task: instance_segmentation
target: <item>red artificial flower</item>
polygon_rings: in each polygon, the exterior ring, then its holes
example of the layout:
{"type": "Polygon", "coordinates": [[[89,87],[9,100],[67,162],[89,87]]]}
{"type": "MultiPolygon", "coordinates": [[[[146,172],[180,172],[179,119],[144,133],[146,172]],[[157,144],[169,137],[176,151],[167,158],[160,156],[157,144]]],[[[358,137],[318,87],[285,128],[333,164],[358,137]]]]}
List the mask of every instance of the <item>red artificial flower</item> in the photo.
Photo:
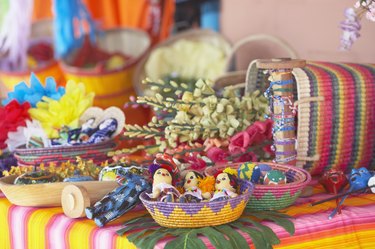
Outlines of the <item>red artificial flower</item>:
{"type": "Polygon", "coordinates": [[[26,120],[30,118],[28,111],[30,107],[30,103],[26,102],[20,105],[17,100],[13,100],[4,107],[0,107],[0,149],[6,148],[5,140],[7,140],[9,131],[16,131],[18,126],[26,126],[26,120]]]}
{"type": "Polygon", "coordinates": [[[250,143],[250,138],[249,134],[245,131],[243,131],[238,133],[231,138],[230,139],[230,143],[228,147],[229,151],[232,153],[238,153],[245,152],[250,143]]]}
{"type": "Polygon", "coordinates": [[[253,145],[253,144],[263,140],[264,139],[261,133],[260,132],[260,128],[256,125],[252,124],[254,125],[249,126],[246,130],[249,136],[249,146],[253,145]]]}
{"type": "Polygon", "coordinates": [[[263,135],[265,138],[266,139],[272,139],[272,133],[273,121],[271,119],[267,119],[264,121],[255,121],[253,125],[258,127],[259,129],[259,133],[263,135]]]}
{"type": "Polygon", "coordinates": [[[257,156],[256,154],[252,152],[247,152],[249,153],[245,153],[239,157],[238,157],[233,161],[237,163],[248,162],[257,162],[258,160],[257,156]]]}
{"type": "Polygon", "coordinates": [[[207,157],[209,157],[214,163],[221,162],[227,162],[228,152],[225,151],[219,148],[215,147],[211,147],[207,152],[207,157]]]}
{"type": "Polygon", "coordinates": [[[189,169],[200,172],[201,171],[203,171],[206,167],[206,162],[202,159],[195,156],[190,156],[192,157],[187,157],[186,160],[190,165],[189,169]]]}
{"type": "Polygon", "coordinates": [[[271,156],[274,156],[275,152],[272,150],[272,146],[274,145],[270,144],[268,145],[267,145],[263,147],[263,151],[267,153],[271,156]]]}

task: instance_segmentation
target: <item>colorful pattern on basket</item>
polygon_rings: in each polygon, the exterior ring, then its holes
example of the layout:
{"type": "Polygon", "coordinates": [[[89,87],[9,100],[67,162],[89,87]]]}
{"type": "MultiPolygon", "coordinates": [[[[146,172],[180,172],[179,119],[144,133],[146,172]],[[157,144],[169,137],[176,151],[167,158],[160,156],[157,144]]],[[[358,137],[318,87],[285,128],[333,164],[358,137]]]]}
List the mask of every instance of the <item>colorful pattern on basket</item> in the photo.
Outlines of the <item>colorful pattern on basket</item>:
{"type": "Polygon", "coordinates": [[[352,168],[363,167],[375,167],[375,161],[375,64],[362,64],[315,62],[309,62],[305,68],[294,70],[298,88],[298,99],[321,96],[325,100],[303,103],[299,106],[298,129],[298,156],[315,158],[315,160],[307,161],[298,161],[297,166],[302,167],[314,175],[319,174],[332,168],[342,170],[348,173],[352,168]]]}
{"type": "Polygon", "coordinates": [[[59,146],[47,148],[25,149],[16,149],[14,155],[16,157],[19,166],[31,166],[38,165],[43,162],[46,166],[50,163],[58,164],[69,160],[73,162],[75,161],[77,156],[78,156],[85,160],[93,160],[94,164],[99,164],[105,161],[111,159],[106,155],[110,151],[115,147],[115,143],[111,140],[99,143],[90,145],[59,146]]]}
{"type": "Polygon", "coordinates": [[[250,182],[242,181],[242,183],[246,190],[241,194],[234,198],[222,201],[217,201],[193,203],[178,203],[153,201],[147,196],[145,192],[141,194],[140,198],[144,205],[155,220],[158,223],[162,226],[169,227],[200,227],[224,224],[235,220],[240,217],[253,190],[253,186],[250,182]]]}

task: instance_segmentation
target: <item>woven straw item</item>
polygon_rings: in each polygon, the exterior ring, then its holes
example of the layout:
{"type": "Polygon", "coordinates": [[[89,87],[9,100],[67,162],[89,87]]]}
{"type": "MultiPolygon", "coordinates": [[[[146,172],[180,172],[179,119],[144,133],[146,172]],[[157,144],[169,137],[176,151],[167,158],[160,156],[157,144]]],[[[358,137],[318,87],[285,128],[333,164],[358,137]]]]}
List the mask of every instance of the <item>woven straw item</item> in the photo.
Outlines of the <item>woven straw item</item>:
{"type": "Polygon", "coordinates": [[[242,193],[236,197],[221,201],[204,202],[196,203],[178,203],[153,201],[143,192],[140,197],[143,204],[147,209],[155,221],[161,226],[175,228],[187,228],[211,226],[219,225],[231,222],[239,218],[241,215],[253,191],[253,186],[250,182],[242,181],[241,184],[242,193]]]}
{"type": "Polygon", "coordinates": [[[31,149],[19,148],[15,150],[14,155],[16,157],[19,166],[31,166],[38,165],[42,163],[47,164],[52,163],[59,164],[66,161],[70,160],[71,162],[75,161],[77,156],[78,156],[85,160],[93,160],[94,163],[99,164],[109,159],[107,153],[115,148],[115,144],[112,140],[108,141],[91,145],[62,146],[47,148],[41,148],[31,149]]]}
{"type": "MultiPolygon", "coordinates": [[[[330,169],[338,169],[348,173],[353,168],[366,167],[372,170],[375,166],[375,64],[338,63],[318,62],[308,62],[305,68],[293,70],[297,91],[294,99],[298,99],[297,156],[297,166],[305,169],[313,175],[318,175],[330,169]]],[[[264,74],[257,69],[254,62],[249,67],[247,75],[247,91],[258,89],[264,90],[267,86],[266,82],[257,80],[264,74]]]]}
{"type": "MultiPolygon", "coordinates": [[[[285,165],[270,163],[254,163],[257,164],[265,164],[269,165],[272,169],[282,171],[286,175],[287,179],[287,184],[279,185],[267,185],[255,184],[255,188],[247,206],[251,209],[256,210],[278,210],[292,205],[295,201],[300,195],[304,187],[311,181],[311,177],[309,173],[302,169],[296,167],[285,165]]],[[[212,167],[206,169],[206,175],[215,175],[219,171],[229,166],[230,167],[236,169],[241,165],[241,163],[237,163],[231,165],[225,164],[212,167]]]]}

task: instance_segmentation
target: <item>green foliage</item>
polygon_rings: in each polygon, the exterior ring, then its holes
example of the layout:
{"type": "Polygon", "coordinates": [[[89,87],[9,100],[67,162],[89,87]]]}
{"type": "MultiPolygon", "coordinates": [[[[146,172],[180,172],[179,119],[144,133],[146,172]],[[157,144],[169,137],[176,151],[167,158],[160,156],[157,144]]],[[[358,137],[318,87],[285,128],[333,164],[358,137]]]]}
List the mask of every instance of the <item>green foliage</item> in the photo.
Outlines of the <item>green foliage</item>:
{"type": "Polygon", "coordinates": [[[166,228],[160,226],[148,215],[137,218],[124,223],[125,227],[116,232],[120,236],[126,234],[127,238],[139,248],[153,248],[159,240],[167,237],[171,238],[167,243],[165,249],[174,249],[178,248],[189,249],[202,249],[207,247],[202,240],[202,237],[206,237],[215,248],[235,249],[239,248],[243,249],[250,248],[246,240],[240,232],[249,235],[252,240],[254,247],[258,249],[263,249],[272,248],[272,246],[280,243],[279,239],[272,229],[261,223],[264,220],[272,221],[285,229],[292,236],[295,230],[293,222],[289,220],[291,217],[287,215],[273,211],[245,211],[241,218],[233,222],[217,226],[197,228],[166,228]]]}

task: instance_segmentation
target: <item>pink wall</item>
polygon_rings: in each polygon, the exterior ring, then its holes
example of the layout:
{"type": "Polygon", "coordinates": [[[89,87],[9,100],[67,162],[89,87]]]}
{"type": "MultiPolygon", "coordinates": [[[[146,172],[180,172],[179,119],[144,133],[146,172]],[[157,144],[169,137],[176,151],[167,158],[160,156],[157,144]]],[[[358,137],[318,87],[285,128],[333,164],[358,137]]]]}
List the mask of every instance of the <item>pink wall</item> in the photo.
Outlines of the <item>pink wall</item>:
{"type": "Polygon", "coordinates": [[[222,0],[221,30],[233,43],[248,35],[259,33],[266,33],[278,36],[288,42],[298,53],[300,58],[312,60],[329,61],[354,62],[375,63],[375,23],[363,18],[362,23],[361,37],[356,42],[351,51],[347,52],[339,51],[341,31],[338,23],[344,19],[343,13],[346,7],[352,6],[356,0],[222,0]]]}

